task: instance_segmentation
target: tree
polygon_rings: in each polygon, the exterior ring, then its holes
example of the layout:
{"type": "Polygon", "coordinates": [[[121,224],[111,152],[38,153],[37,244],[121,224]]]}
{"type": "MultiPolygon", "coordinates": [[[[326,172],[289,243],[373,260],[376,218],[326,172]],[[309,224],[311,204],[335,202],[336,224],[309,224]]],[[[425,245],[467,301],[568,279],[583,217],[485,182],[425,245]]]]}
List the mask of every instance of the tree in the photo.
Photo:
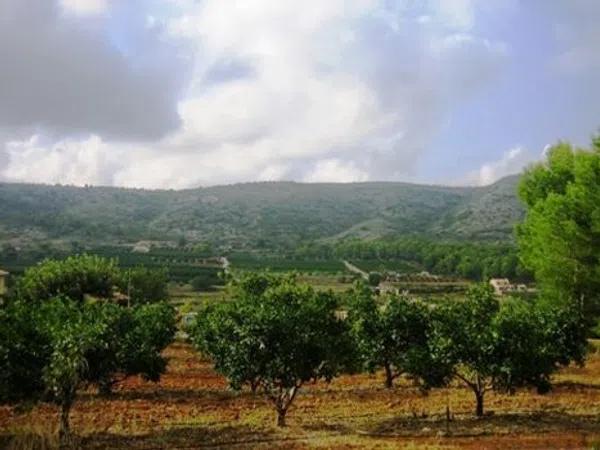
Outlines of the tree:
{"type": "Polygon", "coordinates": [[[495,369],[494,388],[501,391],[513,393],[516,388],[522,386],[533,386],[541,393],[547,393],[551,388],[551,375],[562,366],[567,366],[572,362],[583,364],[587,348],[585,337],[585,328],[577,309],[572,307],[560,307],[528,303],[521,300],[512,299],[503,303],[492,324],[496,340],[494,344],[494,353],[495,369]]]}
{"type": "Polygon", "coordinates": [[[141,375],[144,379],[157,382],[166,369],[167,361],[161,352],[173,341],[176,329],[176,311],[173,306],[164,302],[138,306],[132,312],[132,326],[122,335],[117,355],[118,363],[118,372],[123,377],[135,375],[141,375]]]}
{"type": "MultiPolygon", "coordinates": [[[[12,311],[18,324],[31,319],[30,323],[36,324],[36,304],[51,301],[56,295],[76,301],[82,309],[95,311],[98,320],[104,323],[102,340],[106,344],[89,351],[86,355],[88,367],[88,382],[97,384],[102,394],[109,394],[113,385],[127,376],[139,375],[151,380],[157,380],[166,368],[166,362],[161,355],[162,350],[172,341],[175,331],[175,309],[164,303],[153,303],[166,297],[166,272],[139,268],[124,272],[119,271],[114,261],[94,256],[83,255],[69,258],[61,261],[49,260],[27,270],[18,283],[12,311]],[[123,308],[113,303],[96,300],[112,298],[115,284],[125,285],[131,293],[133,309],[123,308]]],[[[24,348],[32,347],[38,342],[45,342],[49,337],[40,337],[25,323],[22,327],[24,331],[15,331],[10,338],[6,331],[5,356],[15,368],[7,373],[18,376],[18,368],[24,365],[19,362],[18,349],[11,341],[19,342],[19,337],[30,340],[33,344],[23,343],[24,348]]],[[[28,363],[32,380],[39,380],[39,369],[47,363],[36,357],[35,354],[43,354],[42,349],[37,349],[28,363]]],[[[8,391],[12,391],[13,381],[7,380],[8,391]]]]}
{"type": "Polygon", "coordinates": [[[123,308],[108,302],[75,302],[69,299],[56,298],[48,300],[39,305],[21,301],[15,301],[0,311],[0,400],[13,402],[49,400],[60,407],[60,436],[63,443],[70,441],[69,416],[79,388],[92,384],[99,385],[116,377],[140,374],[145,378],[156,381],[166,368],[166,361],[161,355],[161,351],[171,342],[175,327],[174,309],[168,304],[144,305],[134,309],[123,308]]]}
{"type": "Polygon", "coordinates": [[[206,271],[202,271],[189,281],[193,289],[198,292],[215,290],[216,285],[224,284],[220,276],[222,272],[206,271]]]}
{"type": "Polygon", "coordinates": [[[382,367],[385,372],[385,384],[386,388],[392,388],[394,379],[404,374],[415,374],[419,366],[419,361],[426,357],[429,351],[428,342],[430,328],[429,311],[423,303],[400,296],[389,296],[381,308],[377,303],[370,289],[363,285],[357,285],[351,296],[348,320],[363,366],[370,372],[382,367]]]}
{"type": "Polygon", "coordinates": [[[254,359],[254,355],[259,355],[261,344],[257,339],[242,339],[246,319],[244,311],[239,309],[236,302],[224,302],[209,305],[200,312],[196,323],[191,331],[192,339],[198,350],[212,358],[216,371],[227,376],[232,387],[238,391],[244,385],[248,385],[254,394],[258,389],[262,373],[261,368],[254,359]]]}
{"type": "Polygon", "coordinates": [[[519,195],[527,208],[526,218],[517,231],[520,255],[522,263],[532,271],[546,298],[575,302],[583,308],[587,319],[596,318],[600,310],[600,145],[596,137],[590,151],[575,149],[563,141],[548,150],[546,161],[529,168],[524,174],[519,186],[519,195]]]}
{"type": "Polygon", "coordinates": [[[166,270],[162,269],[151,269],[143,267],[138,267],[130,269],[124,270],[120,278],[119,283],[120,290],[128,295],[132,305],[161,302],[168,299],[168,278],[166,270]]]}
{"type": "Polygon", "coordinates": [[[70,301],[57,299],[44,306],[47,313],[45,326],[46,325],[52,350],[47,364],[44,368],[43,380],[50,399],[60,407],[59,434],[59,439],[61,446],[70,446],[72,442],[69,420],[70,412],[76,398],[78,388],[84,383],[87,374],[88,364],[85,356],[86,352],[102,347],[103,342],[95,334],[103,331],[103,323],[93,318],[70,301]]]}
{"type": "Polygon", "coordinates": [[[138,374],[149,380],[158,380],[166,367],[166,361],[160,353],[172,340],[175,330],[175,309],[166,303],[155,303],[126,308],[104,300],[112,296],[114,283],[120,279],[121,275],[112,261],[96,257],[82,256],[59,261],[49,260],[27,271],[19,282],[15,295],[0,311],[0,400],[13,402],[51,400],[61,408],[60,432],[61,442],[66,443],[70,440],[69,415],[79,387],[94,384],[107,392],[118,378],[138,374]]]}
{"type": "Polygon", "coordinates": [[[368,275],[368,282],[370,286],[377,287],[380,283],[382,279],[382,277],[381,273],[377,272],[370,272],[368,275]]]}
{"type": "MultiPolygon", "coordinates": [[[[8,359],[3,358],[1,386],[2,400],[17,401],[31,401],[48,400],[58,405],[60,409],[60,429],[59,433],[61,445],[70,445],[71,437],[69,422],[69,415],[76,398],[78,389],[91,381],[89,377],[89,363],[92,355],[97,354],[108,346],[113,336],[105,332],[110,325],[106,318],[110,316],[101,311],[114,305],[109,304],[83,305],[68,299],[57,298],[48,300],[39,305],[33,305],[29,302],[14,302],[4,311],[7,322],[2,325],[12,329],[11,334],[15,341],[8,343],[9,353],[2,351],[3,355],[8,354],[8,359]],[[15,365],[15,358],[11,357],[11,352],[17,350],[23,363],[15,365]],[[23,321],[19,322],[19,318],[31,320],[29,326],[23,321]],[[30,343],[25,339],[34,338],[30,343]],[[8,390],[12,388],[16,388],[12,393],[8,390]]],[[[0,348],[7,349],[6,343],[2,342],[0,348]]]]}
{"type": "Polygon", "coordinates": [[[444,304],[435,310],[434,346],[438,361],[447,361],[453,368],[453,374],[473,391],[476,401],[475,416],[483,417],[485,393],[491,390],[512,393],[518,388],[526,386],[536,387],[541,394],[550,390],[550,375],[560,367],[567,365],[572,361],[582,363],[585,353],[584,331],[579,315],[572,310],[537,303],[529,304],[522,300],[510,299],[500,305],[493,295],[493,291],[488,285],[479,285],[470,289],[464,301],[444,304]]]}
{"type": "Polygon", "coordinates": [[[138,375],[149,381],[158,381],[166,369],[167,361],[161,354],[165,347],[172,342],[176,328],[175,310],[171,305],[164,303],[158,303],[138,306],[131,309],[123,308],[113,304],[103,304],[97,303],[87,308],[94,308],[99,319],[105,323],[104,333],[101,337],[106,344],[85,354],[88,362],[88,381],[98,386],[100,393],[104,395],[109,395],[114,385],[128,377],[138,375]]]}
{"type": "Polygon", "coordinates": [[[237,284],[235,298],[231,304],[210,307],[199,314],[198,321],[194,334],[194,341],[199,349],[212,357],[216,370],[226,376],[234,389],[239,389],[245,384],[253,385],[261,390],[277,411],[277,426],[285,426],[286,415],[301,386],[308,381],[321,379],[330,380],[344,368],[352,352],[345,322],[337,318],[335,313],[337,302],[332,294],[318,293],[308,286],[298,284],[293,277],[277,277],[265,274],[247,276],[237,284]]]}
{"type": "Polygon", "coordinates": [[[0,308],[0,402],[16,402],[26,399],[40,398],[45,388],[42,378],[44,368],[52,350],[45,330],[41,325],[43,317],[43,308],[34,308],[28,303],[14,301],[0,308]]]}
{"type": "Polygon", "coordinates": [[[115,261],[91,255],[70,256],[63,260],[46,260],[26,270],[23,276],[18,279],[15,290],[15,296],[22,300],[35,303],[51,299],[60,296],[66,297],[76,301],[82,302],[86,295],[102,298],[111,298],[113,294],[113,288],[119,281],[119,272],[115,261]]]}

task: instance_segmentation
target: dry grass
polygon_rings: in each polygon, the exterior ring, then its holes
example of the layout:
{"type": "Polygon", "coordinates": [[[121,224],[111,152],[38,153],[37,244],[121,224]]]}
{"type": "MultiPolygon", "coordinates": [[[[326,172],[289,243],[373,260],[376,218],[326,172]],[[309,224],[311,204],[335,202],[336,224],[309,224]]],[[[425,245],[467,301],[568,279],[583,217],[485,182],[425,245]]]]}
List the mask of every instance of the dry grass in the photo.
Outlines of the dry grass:
{"type": "MultiPolygon", "coordinates": [[[[585,368],[570,367],[557,375],[555,391],[544,396],[528,391],[509,396],[490,394],[486,400],[486,410],[494,413],[480,420],[472,418],[473,398],[470,392],[458,386],[432,391],[427,397],[405,381],[392,391],[383,388],[380,374],[341,377],[330,384],[321,383],[304,387],[288,415],[289,427],[281,431],[274,426],[274,414],[269,404],[247,392],[235,393],[227,390],[225,381],[214,373],[208,361],[201,361],[189,346],[176,343],[165,352],[171,359],[168,372],[158,385],[133,378],[121,384],[111,399],[101,399],[92,392],[82,393],[72,414],[72,428],[79,438],[83,448],[99,449],[104,448],[290,448],[352,449],[356,448],[433,450],[438,449],[563,449],[590,448],[600,440],[600,355],[593,354],[585,368]],[[445,418],[448,405],[454,417],[449,423],[445,418]]],[[[20,413],[9,407],[0,407],[0,448],[10,445],[16,449],[51,448],[55,440],[56,409],[46,405],[41,405],[26,413],[20,413]]]]}

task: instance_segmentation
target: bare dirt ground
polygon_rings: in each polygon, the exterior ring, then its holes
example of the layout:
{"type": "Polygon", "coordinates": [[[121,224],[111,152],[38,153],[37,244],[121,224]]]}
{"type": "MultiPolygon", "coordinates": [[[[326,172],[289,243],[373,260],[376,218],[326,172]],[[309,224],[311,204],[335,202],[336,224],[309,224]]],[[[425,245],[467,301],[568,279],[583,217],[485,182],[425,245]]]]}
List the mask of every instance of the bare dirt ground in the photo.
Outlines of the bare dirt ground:
{"type": "MultiPolygon", "coordinates": [[[[539,395],[532,391],[520,392],[513,396],[489,394],[485,401],[489,415],[482,419],[475,419],[472,414],[474,403],[471,393],[459,386],[435,390],[425,396],[408,382],[402,382],[392,390],[384,389],[381,374],[344,376],[328,384],[305,385],[288,415],[288,428],[280,429],[274,426],[274,410],[262,397],[250,393],[229,391],[225,380],[214,372],[209,362],[202,360],[187,344],[174,344],[165,351],[170,360],[168,371],[158,385],[133,377],[120,384],[111,398],[101,398],[93,392],[82,393],[73,410],[72,427],[83,449],[119,448],[127,449],[274,448],[297,449],[311,448],[348,449],[362,448],[385,449],[405,448],[410,449],[581,449],[600,448],[600,377],[600,355],[592,354],[585,368],[570,367],[556,376],[554,390],[548,395],[539,395]],[[449,422],[445,419],[448,406],[454,418],[449,422]]],[[[56,432],[57,412],[52,406],[42,405],[25,412],[6,406],[0,407],[0,448],[9,446],[12,438],[30,433],[52,436],[56,432]]]]}

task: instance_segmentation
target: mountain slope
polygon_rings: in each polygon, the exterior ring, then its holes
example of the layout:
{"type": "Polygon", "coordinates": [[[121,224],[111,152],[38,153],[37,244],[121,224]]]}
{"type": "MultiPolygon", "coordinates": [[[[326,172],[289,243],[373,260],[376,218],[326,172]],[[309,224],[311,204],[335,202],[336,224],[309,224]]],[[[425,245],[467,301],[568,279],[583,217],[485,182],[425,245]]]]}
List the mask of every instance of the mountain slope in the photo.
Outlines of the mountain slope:
{"type": "Polygon", "coordinates": [[[106,187],[79,187],[17,184],[0,184],[0,241],[24,236],[33,240],[53,239],[94,243],[132,242],[141,239],[175,240],[183,236],[190,242],[209,242],[216,245],[236,248],[291,247],[307,240],[334,240],[349,237],[374,238],[393,235],[414,234],[438,239],[511,240],[513,224],[522,217],[523,211],[515,195],[517,177],[508,177],[490,186],[477,188],[431,186],[402,183],[312,184],[285,182],[252,183],[177,191],[167,190],[154,191],[106,187]]]}

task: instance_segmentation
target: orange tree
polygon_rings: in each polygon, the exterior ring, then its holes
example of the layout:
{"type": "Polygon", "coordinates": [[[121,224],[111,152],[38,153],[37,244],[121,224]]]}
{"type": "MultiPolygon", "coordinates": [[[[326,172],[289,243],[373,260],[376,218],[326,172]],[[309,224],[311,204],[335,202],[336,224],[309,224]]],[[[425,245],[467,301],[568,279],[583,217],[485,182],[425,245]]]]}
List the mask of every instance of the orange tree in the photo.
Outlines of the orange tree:
{"type": "Polygon", "coordinates": [[[246,384],[261,391],[277,410],[277,426],[285,426],[287,413],[302,385],[308,381],[321,379],[330,380],[350,364],[353,352],[346,323],[336,317],[337,300],[332,294],[315,292],[311,287],[297,283],[293,277],[278,277],[262,274],[248,275],[238,283],[234,290],[236,296],[232,302],[210,306],[199,314],[197,323],[193,331],[193,339],[198,349],[212,358],[216,370],[227,377],[233,389],[239,389],[246,384]]]}
{"type": "Polygon", "coordinates": [[[424,381],[428,384],[437,384],[432,376],[444,380],[443,367],[431,358],[430,337],[432,330],[431,314],[427,305],[420,301],[401,296],[393,295],[384,297],[379,303],[370,289],[363,284],[358,284],[350,294],[349,303],[348,320],[357,351],[359,361],[364,369],[372,372],[383,367],[385,374],[385,387],[392,388],[395,379],[402,375],[407,375],[424,381]]]}
{"type": "Polygon", "coordinates": [[[550,390],[551,375],[560,367],[567,365],[572,361],[582,363],[586,352],[585,329],[579,313],[575,308],[553,306],[510,299],[500,304],[489,286],[480,285],[471,288],[465,300],[445,304],[435,309],[435,326],[433,351],[437,360],[452,367],[453,375],[473,391],[476,402],[475,414],[483,417],[485,393],[491,390],[512,393],[518,388],[528,386],[536,387],[541,394],[550,390]]]}
{"type": "Polygon", "coordinates": [[[80,386],[92,384],[107,389],[120,377],[136,374],[156,381],[166,368],[166,361],[160,352],[172,341],[175,329],[175,312],[173,307],[165,303],[148,304],[129,308],[118,306],[102,295],[112,291],[112,282],[119,274],[109,261],[85,256],[61,261],[49,261],[28,270],[20,282],[16,295],[0,308],[0,402],[37,401],[53,401],[61,407],[61,438],[69,438],[68,420],[69,412],[80,386]]]}

